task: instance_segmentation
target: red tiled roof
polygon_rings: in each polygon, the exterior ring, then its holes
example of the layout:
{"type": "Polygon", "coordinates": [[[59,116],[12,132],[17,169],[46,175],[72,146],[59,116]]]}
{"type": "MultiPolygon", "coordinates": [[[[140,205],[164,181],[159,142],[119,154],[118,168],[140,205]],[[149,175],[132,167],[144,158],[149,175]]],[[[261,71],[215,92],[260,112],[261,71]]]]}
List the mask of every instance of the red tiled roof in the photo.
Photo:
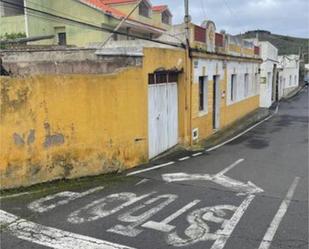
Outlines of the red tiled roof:
{"type": "MultiPolygon", "coordinates": [[[[116,9],[109,6],[102,2],[111,1],[124,1],[131,1],[131,2],[136,1],[138,0],[80,0],[80,1],[93,7],[101,10],[105,13],[109,14],[117,18],[125,18],[127,15],[124,13],[116,9]]],[[[142,24],[149,27],[155,28],[160,30],[164,31],[166,30],[149,24],[138,21],[132,18],[128,18],[128,20],[130,20],[134,22],[142,24]]]]}
{"type": "Polygon", "coordinates": [[[159,5],[157,6],[153,6],[152,9],[153,11],[157,11],[162,12],[168,8],[168,6],[166,5],[159,5]]]}
{"type": "Polygon", "coordinates": [[[137,0],[101,0],[102,3],[110,5],[108,4],[118,4],[133,3],[139,1],[137,0]]]}
{"type": "Polygon", "coordinates": [[[112,15],[116,17],[126,17],[126,14],[116,9],[112,8],[105,4],[104,4],[102,0],[83,0],[81,1],[92,6],[103,11],[104,12],[112,15]]]}
{"type": "Polygon", "coordinates": [[[105,4],[115,4],[130,3],[135,2],[138,0],[103,0],[101,1],[105,4]]]}

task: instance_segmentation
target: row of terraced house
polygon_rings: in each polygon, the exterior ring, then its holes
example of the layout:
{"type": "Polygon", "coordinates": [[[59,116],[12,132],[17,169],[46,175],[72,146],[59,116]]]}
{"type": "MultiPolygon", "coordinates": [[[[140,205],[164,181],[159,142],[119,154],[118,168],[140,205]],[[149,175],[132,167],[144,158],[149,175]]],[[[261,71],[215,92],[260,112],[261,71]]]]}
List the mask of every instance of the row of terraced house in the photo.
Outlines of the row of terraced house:
{"type": "Polygon", "coordinates": [[[268,50],[264,58],[265,47],[257,40],[250,41],[218,31],[214,22],[206,19],[200,26],[193,23],[173,25],[172,14],[168,6],[153,6],[149,0],[122,0],[27,0],[19,1],[7,0],[1,2],[0,36],[5,37],[9,34],[23,34],[20,38],[5,42],[6,48],[1,51],[1,67],[6,76],[1,76],[1,92],[0,129],[1,141],[0,164],[1,188],[24,186],[56,179],[71,178],[124,170],[147,162],[176,146],[188,148],[201,144],[219,132],[244,120],[262,107],[268,107],[282,96],[285,88],[297,86],[297,82],[282,73],[281,77],[287,80],[283,88],[277,84],[280,64],[276,54],[268,50]],[[117,32],[110,32],[117,27],[117,32]]]}

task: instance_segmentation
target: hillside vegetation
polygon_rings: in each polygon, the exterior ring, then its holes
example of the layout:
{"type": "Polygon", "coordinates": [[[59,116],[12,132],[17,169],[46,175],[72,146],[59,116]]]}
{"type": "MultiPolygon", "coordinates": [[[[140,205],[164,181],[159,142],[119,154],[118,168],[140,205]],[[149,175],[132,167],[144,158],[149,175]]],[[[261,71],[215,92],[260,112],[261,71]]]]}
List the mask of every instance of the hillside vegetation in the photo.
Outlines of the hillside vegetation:
{"type": "Polygon", "coordinates": [[[309,43],[309,39],[293,37],[274,34],[271,33],[267,31],[255,30],[257,31],[249,31],[242,35],[243,38],[254,38],[258,37],[260,41],[267,41],[271,43],[278,48],[279,52],[279,55],[292,54],[299,54],[301,48],[302,53],[308,52],[309,43]]]}

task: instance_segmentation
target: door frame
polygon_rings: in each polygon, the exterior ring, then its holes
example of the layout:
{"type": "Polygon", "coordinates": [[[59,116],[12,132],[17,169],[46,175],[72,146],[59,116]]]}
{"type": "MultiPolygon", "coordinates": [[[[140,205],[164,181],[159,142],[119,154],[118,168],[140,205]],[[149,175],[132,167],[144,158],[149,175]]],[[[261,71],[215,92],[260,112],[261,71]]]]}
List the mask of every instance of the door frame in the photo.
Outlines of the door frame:
{"type": "Polygon", "coordinates": [[[213,129],[214,130],[218,130],[220,127],[220,117],[221,99],[221,94],[220,79],[220,75],[214,75],[213,78],[213,113],[212,117],[213,123],[212,121],[213,129]]]}
{"type": "Polygon", "coordinates": [[[152,159],[178,144],[179,138],[179,99],[178,76],[179,72],[169,71],[161,71],[149,74],[148,85],[148,155],[149,159],[152,159]],[[149,102],[155,99],[165,105],[160,108],[155,108],[156,104],[149,102]],[[161,126],[156,126],[160,123],[155,122],[156,119],[162,121],[161,126]],[[162,89],[160,96],[156,95],[160,92],[159,88],[162,89]],[[156,117],[152,115],[158,115],[156,117]]]}

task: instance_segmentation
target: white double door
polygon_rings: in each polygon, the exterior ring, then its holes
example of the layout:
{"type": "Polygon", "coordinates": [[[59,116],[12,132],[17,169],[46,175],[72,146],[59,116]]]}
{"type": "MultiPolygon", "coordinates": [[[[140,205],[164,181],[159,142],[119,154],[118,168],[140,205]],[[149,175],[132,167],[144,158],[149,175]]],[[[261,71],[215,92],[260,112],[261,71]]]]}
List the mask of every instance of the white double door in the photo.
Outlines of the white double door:
{"type": "Polygon", "coordinates": [[[153,84],[149,85],[148,90],[148,127],[149,149],[149,158],[151,159],[165,151],[174,146],[178,143],[178,88],[177,83],[164,83],[162,84],[153,84]]]}

